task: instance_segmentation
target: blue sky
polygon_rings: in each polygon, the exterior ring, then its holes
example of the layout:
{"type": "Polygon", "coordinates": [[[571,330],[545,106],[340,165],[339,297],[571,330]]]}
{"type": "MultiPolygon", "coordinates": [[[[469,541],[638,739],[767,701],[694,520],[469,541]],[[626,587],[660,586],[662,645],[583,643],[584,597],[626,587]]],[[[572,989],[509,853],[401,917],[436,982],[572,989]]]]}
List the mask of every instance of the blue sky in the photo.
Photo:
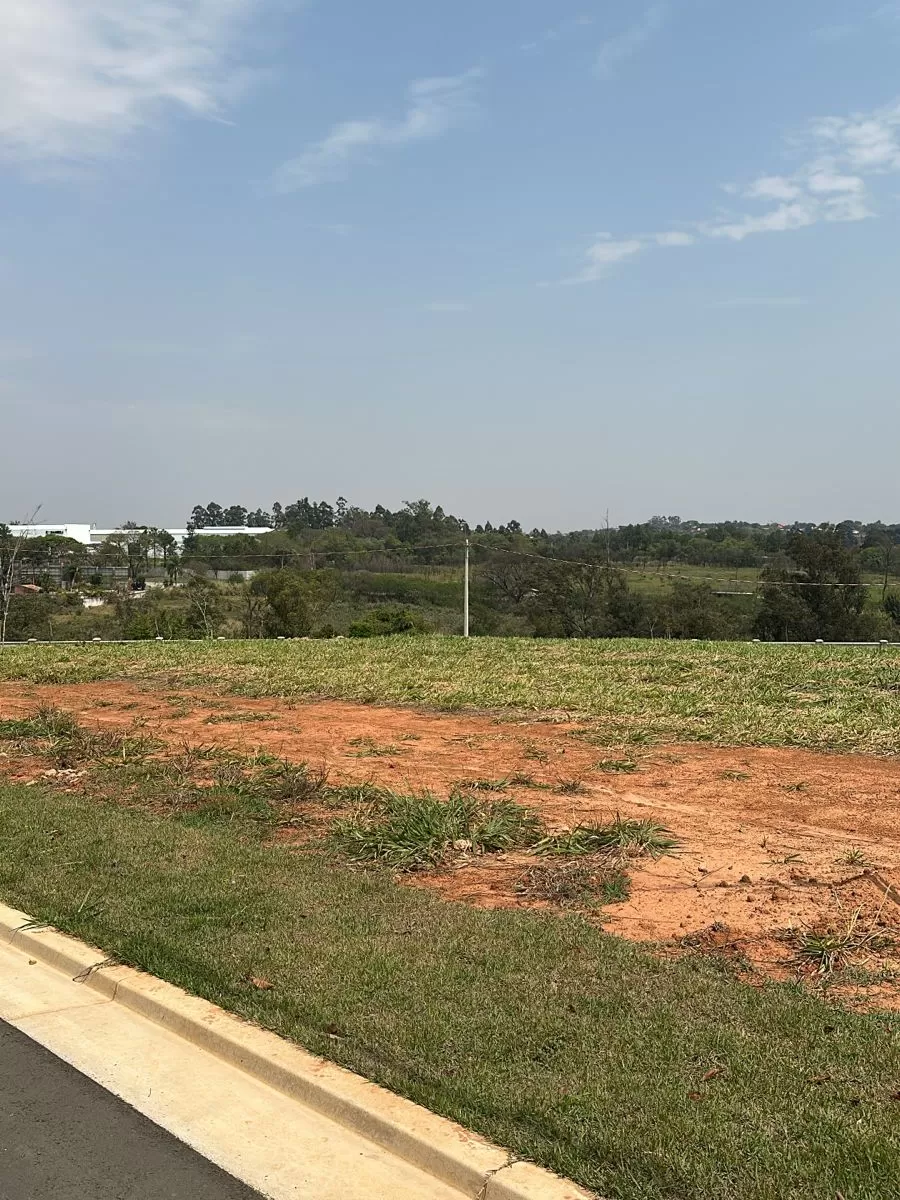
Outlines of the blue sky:
{"type": "Polygon", "coordinates": [[[900,3],[761,0],[750,6],[711,0],[553,0],[307,0],[5,0],[0,21],[0,516],[10,519],[41,505],[46,520],[181,522],[196,501],[264,505],[302,495],[395,505],[423,494],[468,518],[567,528],[644,519],[658,511],[715,519],[900,519],[895,480],[899,427],[900,3]]]}

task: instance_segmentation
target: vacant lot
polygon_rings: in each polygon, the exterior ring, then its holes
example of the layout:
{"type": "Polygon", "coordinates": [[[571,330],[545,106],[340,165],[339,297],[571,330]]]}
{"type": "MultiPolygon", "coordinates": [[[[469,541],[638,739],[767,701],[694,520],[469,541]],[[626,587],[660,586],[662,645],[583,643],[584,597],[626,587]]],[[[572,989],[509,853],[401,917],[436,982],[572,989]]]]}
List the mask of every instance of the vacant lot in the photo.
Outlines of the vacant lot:
{"type": "Polygon", "coordinates": [[[0,895],[134,963],[219,1002],[478,1130],[616,1200],[882,1199],[899,1173],[900,1025],[896,1016],[900,971],[900,765],[897,761],[897,654],[761,647],[460,643],[418,639],[377,645],[319,644],[14,649],[0,658],[0,895]]]}

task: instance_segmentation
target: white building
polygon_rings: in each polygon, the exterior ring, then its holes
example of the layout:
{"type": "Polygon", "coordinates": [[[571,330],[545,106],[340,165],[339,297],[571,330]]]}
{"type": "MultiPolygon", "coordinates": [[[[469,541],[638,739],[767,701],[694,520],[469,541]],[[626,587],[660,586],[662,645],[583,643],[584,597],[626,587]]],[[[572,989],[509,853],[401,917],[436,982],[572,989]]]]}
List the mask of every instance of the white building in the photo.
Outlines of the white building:
{"type": "MultiPolygon", "coordinates": [[[[98,545],[111,536],[130,531],[114,528],[102,529],[90,524],[61,523],[56,524],[11,525],[10,530],[13,537],[34,538],[55,535],[69,538],[85,546],[98,545]]],[[[233,536],[245,534],[256,537],[273,531],[267,527],[211,527],[197,531],[200,535],[233,536]]],[[[175,540],[178,546],[182,546],[189,533],[188,528],[166,530],[175,540]]]]}

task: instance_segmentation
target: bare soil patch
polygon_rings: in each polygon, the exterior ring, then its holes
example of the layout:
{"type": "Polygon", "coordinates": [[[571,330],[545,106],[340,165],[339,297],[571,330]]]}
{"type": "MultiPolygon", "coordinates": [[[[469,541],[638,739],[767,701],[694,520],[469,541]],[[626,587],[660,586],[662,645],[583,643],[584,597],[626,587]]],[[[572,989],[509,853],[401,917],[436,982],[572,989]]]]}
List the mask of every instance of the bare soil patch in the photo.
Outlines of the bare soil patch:
{"type": "MultiPolygon", "coordinates": [[[[606,929],[633,940],[662,943],[669,953],[712,953],[751,976],[817,978],[816,962],[799,954],[804,939],[848,930],[856,914],[857,926],[879,936],[860,938],[846,970],[831,973],[827,982],[849,1002],[900,1008],[900,951],[889,943],[891,930],[900,930],[900,761],[780,749],[722,748],[697,745],[610,745],[596,742],[590,725],[568,721],[518,721],[486,715],[454,715],[332,701],[296,704],[187,692],[144,690],[130,682],[61,686],[0,683],[0,718],[24,717],[43,704],[71,711],[88,730],[126,730],[138,723],[145,734],[173,747],[217,746],[247,755],[260,751],[327,770],[337,783],[372,782],[399,791],[431,791],[444,795],[461,780],[493,789],[536,810],[553,829],[601,823],[617,816],[656,819],[678,834],[677,854],[635,862],[630,899],[601,910],[606,929]]],[[[448,898],[487,907],[552,906],[521,885],[535,858],[513,853],[461,860],[453,869],[410,876],[414,886],[434,888],[448,898]]],[[[0,773],[21,781],[41,775],[37,761],[10,754],[0,758],[0,773]]]]}

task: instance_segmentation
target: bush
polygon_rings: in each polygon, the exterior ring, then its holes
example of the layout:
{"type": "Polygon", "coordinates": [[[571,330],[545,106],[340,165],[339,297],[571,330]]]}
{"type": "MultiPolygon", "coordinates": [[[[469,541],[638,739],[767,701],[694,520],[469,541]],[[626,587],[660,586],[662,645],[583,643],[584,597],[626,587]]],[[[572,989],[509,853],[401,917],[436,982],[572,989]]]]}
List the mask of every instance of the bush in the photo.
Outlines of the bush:
{"type": "Polygon", "coordinates": [[[353,623],[349,630],[349,637],[364,638],[426,632],[425,624],[421,617],[404,608],[392,607],[384,607],[377,609],[364,619],[353,623]]]}

